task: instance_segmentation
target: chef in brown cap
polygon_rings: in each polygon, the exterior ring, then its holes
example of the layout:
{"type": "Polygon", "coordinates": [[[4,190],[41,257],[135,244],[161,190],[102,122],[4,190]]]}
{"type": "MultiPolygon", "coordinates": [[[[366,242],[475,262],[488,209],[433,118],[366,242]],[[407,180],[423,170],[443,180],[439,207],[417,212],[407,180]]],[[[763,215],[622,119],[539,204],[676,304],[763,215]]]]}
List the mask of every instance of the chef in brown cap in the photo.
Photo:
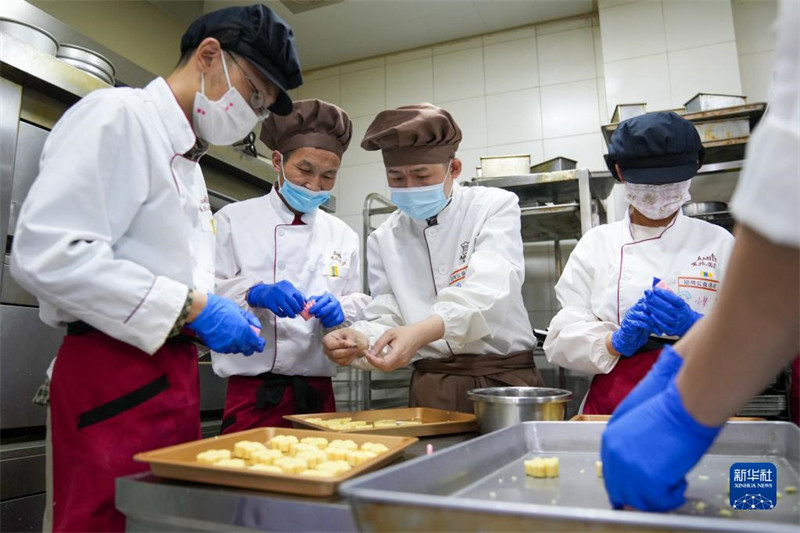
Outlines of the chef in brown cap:
{"type": "Polygon", "coordinates": [[[328,199],[335,184],[342,156],[351,141],[352,125],[348,115],[337,106],[318,100],[295,101],[293,111],[287,116],[270,115],[262,125],[261,139],[272,151],[272,163],[278,174],[277,186],[267,195],[226,206],[217,213],[216,292],[236,302],[259,317],[263,326],[259,335],[266,340],[267,348],[256,356],[211,353],[213,368],[217,375],[229,378],[222,432],[226,433],[264,426],[288,426],[283,415],[336,411],[331,379],[337,367],[323,355],[321,340],[326,330],[351,323],[369,300],[361,291],[358,235],[339,219],[318,209],[328,199]]]}
{"type": "Polygon", "coordinates": [[[535,340],[521,294],[525,269],[520,228],[520,210],[516,195],[498,188],[460,187],[455,183],[463,166],[455,156],[462,134],[450,112],[430,104],[417,104],[381,112],[369,126],[361,145],[366,150],[382,150],[392,200],[399,209],[368,238],[367,254],[372,302],[365,308],[363,319],[346,328],[329,333],[324,340],[326,356],[340,364],[389,371],[414,363],[410,394],[410,405],[471,412],[472,406],[465,393],[472,388],[492,386],[539,386],[544,384],[533,359],[535,340]]]}

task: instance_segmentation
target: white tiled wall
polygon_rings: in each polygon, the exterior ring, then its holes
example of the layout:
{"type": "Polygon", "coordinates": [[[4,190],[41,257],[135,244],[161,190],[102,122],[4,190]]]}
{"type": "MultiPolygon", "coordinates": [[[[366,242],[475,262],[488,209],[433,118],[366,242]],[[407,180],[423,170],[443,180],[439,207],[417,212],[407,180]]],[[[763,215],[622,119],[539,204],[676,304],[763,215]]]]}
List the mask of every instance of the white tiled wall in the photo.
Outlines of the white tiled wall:
{"type": "Polygon", "coordinates": [[[731,0],[639,0],[622,2],[618,1],[600,0],[598,4],[605,77],[607,112],[612,113],[616,104],[645,102],[649,111],[679,107],[698,92],[741,94],[742,86],[731,0]]]}
{"type": "MultiPolygon", "coordinates": [[[[560,155],[579,160],[579,165],[596,171],[605,168],[602,156],[606,148],[599,127],[607,123],[616,103],[647,102],[649,111],[677,107],[698,92],[745,93],[753,102],[766,99],[774,44],[770,28],[776,13],[776,0],[599,0],[597,14],[514,29],[321,69],[305,74],[305,84],[291,95],[297,98],[320,98],[341,105],[355,122],[352,145],[345,155],[336,190],[337,214],[361,236],[363,199],[373,191],[389,196],[380,153],[363,151],[358,144],[377,111],[427,100],[450,110],[463,129],[463,140],[457,156],[464,162],[462,180],[471,179],[483,155],[530,154],[535,163],[560,155]]],[[[553,289],[556,280],[552,244],[526,245],[527,279],[524,290],[533,326],[545,327],[557,307],[553,289]]],[[[565,264],[571,247],[563,248],[565,264]]]]}

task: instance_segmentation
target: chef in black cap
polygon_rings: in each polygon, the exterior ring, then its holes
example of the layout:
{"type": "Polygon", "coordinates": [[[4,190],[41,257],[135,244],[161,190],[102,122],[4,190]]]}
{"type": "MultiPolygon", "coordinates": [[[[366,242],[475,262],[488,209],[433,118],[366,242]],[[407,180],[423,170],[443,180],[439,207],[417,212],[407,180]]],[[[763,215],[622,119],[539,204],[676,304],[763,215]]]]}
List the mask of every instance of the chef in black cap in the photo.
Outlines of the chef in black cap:
{"type": "Polygon", "coordinates": [[[474,407],[466,395],[470,389],[492,386],[540,386],[544,383],[532,357],[536,342],[523,301],[521,289],[525,273],[518,198],[512,193],[496,188],[458,186],[461,163],[455,155],[463,134],[449,111],[425,102],[380,112],[368,127],[361,145],[365,150],[381,150],[392,201],[399,208],[369,236],[367,247],[370,287],[373,300],[364,310],[363,318],[350,327],[329,333],[323,340],[328,357],[338,363],[387,372],[412,363],[414,370],[409,391],[410,405],[471,413],[474,407]]]}
{"type": "Polygon", "coordinates": [[[346,112],[337,106],[320,100],[300,100],[288,116],[271,115],[262,126],[261,139],[272,151],[272,161],[278,176],[276,186],[268,195],[227,205],[215,215],[217,226],[216,288],[219,295],[228,297],[258,316],[264,326],[260,333],[268,347],[263,353],[254,355],[211,353],[214,373],[228,380],[222,432],[229,433],[258,427],[290,426],[284,415],[336,411],[332,381],[337,367],[323,355],[321,338],[329,330],[352,322],[370,299],[361,292],[359,236],[342,220],[321,210],[335,184],[342,157],[351,141],[352,124],[346,112]]]}
{"type": "Polygon", "coordinates": [[[606,160],[612,174],[623,183],[629,207],[623,220],[593,228],[581,238],[571,255],[555,289],[561,309],[551,322],[544,347],[548,360],[563,367],[594,376],[581,411],[587,414],[609,414],[651,368],[663,346],[678,339],[700,318],[713,309],[734,243],[733,236],[721,227],[682,215],[681,206],[690,200],[689,190],[692,178],[701,166],[704,153],[700,138],[692,123],[670,111],[637,116],[621,123],[612,136],[606,160]]]}
{"type": "Polygon", "coordinates": [[[52,380],[39,399],[50,403],[53,462],[54,531],[124,531],[125,519],[114,505],[114,484],[117,477],[146,470],[147,465],[132,461],[135,453],[200,438],[197,351],[191,339],[198,339],[217,352],[252,354],[263,350],[266,342],[256,334],[261,325],[257,318],[231,301],[213,294],[215,229],[199,159],[209,143],[227,145],[244,138],[270,111],[284,115],[292,109],[286,91],[302,83],[291,28],[263,5],[227,8],[204,16],[191,26],[181,41],[182,61],[167,78],[156,78],[143,89],[98,87],[63,115],[48,136],[40,163],[40,172],[21,209],[14,245],[12,275],[40,300],[40,318],[49,325],[66,328],[67,334],[48,374],[52,380]]]}

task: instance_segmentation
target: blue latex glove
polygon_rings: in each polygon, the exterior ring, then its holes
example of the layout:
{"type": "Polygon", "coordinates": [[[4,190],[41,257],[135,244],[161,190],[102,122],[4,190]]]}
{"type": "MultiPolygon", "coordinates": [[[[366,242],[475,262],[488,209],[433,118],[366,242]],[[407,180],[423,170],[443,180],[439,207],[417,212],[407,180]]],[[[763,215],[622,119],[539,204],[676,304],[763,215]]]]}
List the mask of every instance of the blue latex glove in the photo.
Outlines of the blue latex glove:
{"type": "Polygon", "coordinates": [[[267,284],[261,283],[254,286],[248,291],[247,298],[248,304],[253,307],[269,308],[277,317],[282,317],[295,318],[297,314],[301,312],[305,303],[305,298],[301,292],[289,281],[283,280],[273,284],[267,284]]]}
{"type": "Polygon", "coordinates": [[[722,427],[710,427],[697,423],[684,407],[674,378],[665,390],[622,415],[613,425],[609,424],[602,437],[601,454],[604,480],[611,505],[617,509],[627,505],[643,511],[667,511],[685,504],[686,476],[712,444],[722,427]]]}
{"type": "Polygon", "coordinates": [[[319,319],[323,327],[328,328],[341,324],[344,320],[344,314],[339,301],[331,294],[327,292],[321,295],[310,297],[310,301],[315,301],[315,304],[309,309],[309,313],[319,319]]]}
{"type": "Polygon", "coordinates": [[[645,291],[646,308],[652,319],[652,325],[666,335],[683,336],[692,326],[698,320],[704,316],[700,313],[695,312],[683,298],[670,291],[655,287],[650,291],[645,291]]]}
{"type": "Polygon", "coordinates": [[[611,425],[625,413],[666,389],[670,381],[676,376],[682,365],[684,359],[669,345],[665,345],[658,359],[649,372],[623,400],[616,408],[608,424],[611,425]]]}
{"type": "Polygon", "coordinates": [[[620,325],[620,329],[614,332],[611,337],[611,343],[615,350],[625,357],[630,357],[647,342],[650,333],[653,328],[650,317],[647,311],[644,296],[632,307],[626,313],[620,325]]]}
{"type": "Polygon", "coordinates": [[[254,331],[251,326],[261,329],[261,324],[257,317],[235,305],[232,301],[209,293],[207,303],[202,311],[187,327],[196,332],[204,344],[216,352],[225,353],[241,353],[247,356],[252,355],[255,351],[260,352],[265,349],[265,340],[254,331]]]}

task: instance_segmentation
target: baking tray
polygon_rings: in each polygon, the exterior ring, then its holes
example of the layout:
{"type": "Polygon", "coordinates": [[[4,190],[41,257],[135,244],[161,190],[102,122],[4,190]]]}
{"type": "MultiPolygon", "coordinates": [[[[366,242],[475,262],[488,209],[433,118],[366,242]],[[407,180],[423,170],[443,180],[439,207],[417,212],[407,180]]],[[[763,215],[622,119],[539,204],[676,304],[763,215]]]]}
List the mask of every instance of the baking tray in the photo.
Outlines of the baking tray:
{"type": "Polygon", "coordinates": [[[477,432],[477,422],[474,414],[420,407],[331,413],[325,413],[298,415],[285,415],[284,419],[291,421],[294,427],[304,427],[336,433],[349,433],[386,435],[412,437],[431,436],[458,433],[477,432]],[[310,418],[319,418],[324,420],[347,417],[355,421],[363,421],[372,422],[380,420],[409,420],[422,421],[422,424],[384,428],[367,428],[363,429],[335,430],[317,424],[306,422],[310,418]]]}
{"type": "Polygon", "coordinates": [[[307,478],[297,475],[262,472],[200,464],[196,462],[196,454],[211,449],[233,449],[236,442],[247,440],[265,443],[276,435],[293,435],[300,439],[307,437],[325,437],[330,440],[343,438],[340,433],[282,428],[259,428],[163,448],[134,455],[136,461],[149,463],[153,474],[160,477],[235,487],[319,497],[329,497],[335,494],[340,483],[371,470],[379,468],[400,458],[406,448],[417,442],[417,438],[374,435],[350,435],[346,437],[360,445],[366,442],[382,443],[390,450],[342,474],[328,478],[307,478]]]}
{"type": "MultiPolygon", "coordinates": [[[[585,422],[607,422],[611,417],[611,415],[582,414],[579,414],[572,417],[569,421],[572,422],[576,421],[585,422]]],[[[756,417],[731,417],[728,421],[735,422],[753,422],[757,421],[761,422],[766,421],[764,418],[756,417]]]]}
{"type": "Polygon", "coordinates": [[[785,486],[800,484],[800,428],[786,422],[731,422],[726,425],[711,450],[688,475],[687,504],[669,514],[611,510],[602,479],[596,476],[595,461],[599,459],[600,440],[607,423],[529,422],[507,428],[343,484],[339,490],[351,503],[359,530],[368,531],[576,531],[667,531],[682,530],[705,531],[797,532],[800,524],[800,494],[786,494],[785,486]],[[731,509],[728,502],[729,470],[733,462],[774,462],[782,498],[770,512],[740,511],[731,509]],[[525,476],[523,461],[535,456],[560,458],[560,477],[556,479],[536,479],[525,476]],[[700,500],[707,505],[702,511],[695,506],[700,500]],[[719,515],[723,511],[732,513],[730,517],[719,515]]]}

